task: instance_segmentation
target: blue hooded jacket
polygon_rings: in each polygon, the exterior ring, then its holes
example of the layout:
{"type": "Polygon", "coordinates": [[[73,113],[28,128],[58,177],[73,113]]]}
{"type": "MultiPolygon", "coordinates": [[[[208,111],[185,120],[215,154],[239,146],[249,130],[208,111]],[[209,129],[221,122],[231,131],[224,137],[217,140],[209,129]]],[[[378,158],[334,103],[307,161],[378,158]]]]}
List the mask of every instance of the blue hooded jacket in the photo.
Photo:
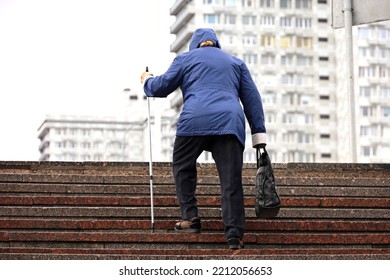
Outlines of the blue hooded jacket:
{"type": "Polygon", "coordinates": [[[175,58],[168,70],[163,75],[149,78],[144,81],[144,91],[148,97],[166,97],[180,86],[183,97],[183,108],[178,121],[176,135],[181,136],[223,135],[230,134],[236,135],[243,146],[245,146],[245,120],[244,113],[250,125],[253,145],[265,143],[265,129],[263,108],[260,95],[247,67],[243,61],[226,53],[220,49],[220,45],[215,32],[211,29],[202,28],[195,31],[191,39],[189,51],[179,55],[175,58]],[[204,41],[212,41],[214,46],[199,47],[204,41]]]}

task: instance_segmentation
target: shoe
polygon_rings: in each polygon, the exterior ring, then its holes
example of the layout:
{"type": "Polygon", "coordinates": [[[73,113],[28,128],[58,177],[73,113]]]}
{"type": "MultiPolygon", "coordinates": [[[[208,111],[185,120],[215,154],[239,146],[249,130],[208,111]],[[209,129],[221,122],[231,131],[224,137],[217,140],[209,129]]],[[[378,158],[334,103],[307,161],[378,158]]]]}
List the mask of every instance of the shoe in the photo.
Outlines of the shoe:
{"type": "Polygon", "coordinates": [[[200,233],[201,231],[201,223],[200,218],[196,217],[193,218],[189,220],[183,220],[179,222],[176,223],[174,229],[179,232],[194,233],[200,233]]]}
{"type": "Polygon", "coordinates": [[[232,250],[240,249],[244,248],[244,244],[242,240],[239,238],[233,237],[235,238],[229,238],[227,241],[227,242],[229,249],[234,249],[232,250]]]}

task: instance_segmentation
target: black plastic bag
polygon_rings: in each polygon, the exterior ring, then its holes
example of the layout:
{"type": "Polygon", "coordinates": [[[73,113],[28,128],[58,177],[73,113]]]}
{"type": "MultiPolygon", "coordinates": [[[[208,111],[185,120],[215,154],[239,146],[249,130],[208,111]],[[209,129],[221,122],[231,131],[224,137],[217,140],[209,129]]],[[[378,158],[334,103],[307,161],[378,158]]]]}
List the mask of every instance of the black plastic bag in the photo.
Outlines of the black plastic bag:
{"type": "Polygon", "coordinates": [[[268,154],[265,148],[256,148],[257,164],[257,170],[255,186],[255,206],[256,216],[259,218],[272,218],[277,216],[279,212],[281,205],[281,201],[276,189],[276,184],[271,162],[268,154]]]}

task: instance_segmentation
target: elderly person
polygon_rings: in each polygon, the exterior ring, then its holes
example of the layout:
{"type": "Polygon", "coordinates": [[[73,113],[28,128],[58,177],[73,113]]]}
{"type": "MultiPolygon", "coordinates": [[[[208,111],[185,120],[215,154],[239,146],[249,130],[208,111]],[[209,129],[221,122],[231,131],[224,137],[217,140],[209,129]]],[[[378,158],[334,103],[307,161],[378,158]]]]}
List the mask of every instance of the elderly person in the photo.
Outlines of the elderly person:
{"type": "Polygon", "coordinates": [[[245,216],[242,181],[243,152],[245,145],[245,115],[250,125],[253,147],[260,145],[265,147],[266,139],[266,133],[263,108],[259,92],[253,80],[245,63],[241,60],[221,50],[220,43],[213,29],[196,29],[190,41],[189,51],[177,56],[165,73],[159,76],[154,76],[149,72],[142,73],[141,78],[145,92],[148,97],[165,97],[180,87],[182,93],[184,105],[178,121],[173,153],[173,171],[177,197],[180,205],[181,215],[181,220],[174,225],[175,231],[201,233],[201,222],[198,211],[195,194],[197,181],[197,173],[196,164],[198,156],[205,150],[211,152],[217,168],[220,180],[221,192],[222,219],[225,227],[224,232],[229,249],[238,249],[244,247],[243,238],[244,234],[245,216]]]}

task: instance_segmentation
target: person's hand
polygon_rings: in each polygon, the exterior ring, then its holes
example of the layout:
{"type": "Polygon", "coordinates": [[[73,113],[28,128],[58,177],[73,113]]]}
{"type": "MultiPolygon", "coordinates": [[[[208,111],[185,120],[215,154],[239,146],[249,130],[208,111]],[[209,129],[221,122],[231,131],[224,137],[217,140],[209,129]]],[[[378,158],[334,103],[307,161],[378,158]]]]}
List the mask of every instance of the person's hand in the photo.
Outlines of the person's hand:
{"type": "Polygon", "coordinates": [[[152,73],[148,72],[143,72],[141,75],[141,83],[143,84],[145,79],[148,77],[152,77],[154,75],[152,73]]]}

